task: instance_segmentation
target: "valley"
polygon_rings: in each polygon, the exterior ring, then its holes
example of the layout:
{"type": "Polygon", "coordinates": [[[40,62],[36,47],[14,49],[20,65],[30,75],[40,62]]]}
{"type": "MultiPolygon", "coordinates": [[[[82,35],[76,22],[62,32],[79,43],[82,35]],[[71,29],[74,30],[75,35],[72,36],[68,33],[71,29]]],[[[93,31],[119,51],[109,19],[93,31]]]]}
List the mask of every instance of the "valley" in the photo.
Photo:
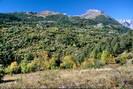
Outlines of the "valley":
{"type": "Polygon", "coordinates": [[[132,89],[133,81],[133,47],[133,30],[121,24],[116,20],[112,17],[99,10],[95,10],[91,9],[84,14],[76,16],[72,16],[65,14],[57,12],[49,11],[45,11],[40,13],[34,12],[22,12],[4,13],[0,13],[0,82],[0,88],[54,88],[89,88],[96,89],[100,88],[104,89],[132,89]]]}

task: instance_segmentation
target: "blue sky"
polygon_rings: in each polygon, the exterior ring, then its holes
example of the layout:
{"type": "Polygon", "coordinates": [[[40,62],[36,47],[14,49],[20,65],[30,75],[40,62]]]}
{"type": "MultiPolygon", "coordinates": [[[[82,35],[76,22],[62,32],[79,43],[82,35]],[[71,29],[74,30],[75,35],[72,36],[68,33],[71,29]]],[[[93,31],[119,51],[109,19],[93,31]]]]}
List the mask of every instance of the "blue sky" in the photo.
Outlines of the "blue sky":
{"type": "Polygon", "coordinates": [[[66,13],[70,15],[79,15],[85,13],[86,10],[91,9],[96,9],[101,10],[105,13],[117,19],[133,19],[133,0],[0,0],[0,12],[8,12],[25,11],[30,11],[39,12],[47,10],[59,12],[66,13]]]}

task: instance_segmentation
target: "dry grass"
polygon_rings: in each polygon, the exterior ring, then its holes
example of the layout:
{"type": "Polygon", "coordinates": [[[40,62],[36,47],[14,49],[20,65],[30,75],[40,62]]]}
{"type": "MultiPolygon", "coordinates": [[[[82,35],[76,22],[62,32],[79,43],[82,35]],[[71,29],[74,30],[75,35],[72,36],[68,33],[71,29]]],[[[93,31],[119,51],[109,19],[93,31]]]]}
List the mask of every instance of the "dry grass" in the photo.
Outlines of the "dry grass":
{"type": "Polygon", "coordinates": [[[9,82],[5,82],[0,84],[0,86],[6,88],[4,87],[11,88],[96,88],[109,89],[107,88],[116,89],[124,88],[127,89],[133,89],[133,66],[122,66],[124,67],[119,67],[114,69],[112,68],[93,69],[79,70],[50,70],[33,73],[27,74],[10,75],[6,75],[4,78],[4,80],[14,80],[16,81],[9,82]]]}

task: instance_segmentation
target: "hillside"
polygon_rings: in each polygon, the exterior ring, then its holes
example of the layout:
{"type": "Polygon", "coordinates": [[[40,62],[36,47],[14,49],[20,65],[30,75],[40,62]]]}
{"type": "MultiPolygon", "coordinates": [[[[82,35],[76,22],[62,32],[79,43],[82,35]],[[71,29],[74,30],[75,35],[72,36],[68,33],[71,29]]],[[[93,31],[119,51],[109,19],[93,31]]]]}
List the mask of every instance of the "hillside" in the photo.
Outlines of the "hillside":
{"type": "Polygon", "coordinates": [[[62,68],[60,69],[77,68],[98,68],[107,64],[117,63],[122,65],[126,63],[130,59],[133,57],[132,53],[133,49],[133,32],[129,29],[123,26],[114,19],[106,15],[98,15],[94,18],[85,18],[78,16],[69,16],[59,13],[59,14],[48,13],[42,14],[47,16],[38,16],[38,14],[33,12],[18,12],[16,13],[9,13],[1,14],[0,35],[0,62],[6,69],[6,73],[22,73],[33,72],[41,70],[50,69],[55,69],[62,68]],[[45,14],[50,14],[49,16],[45,14]]]}
{"type": "Polygon", "coordinates": [[[0,24],[3,24],[5,22],[18,21],[20,21],[20,19],[19,19],[13,15],[6,14],[0,13],[0,24]]]}

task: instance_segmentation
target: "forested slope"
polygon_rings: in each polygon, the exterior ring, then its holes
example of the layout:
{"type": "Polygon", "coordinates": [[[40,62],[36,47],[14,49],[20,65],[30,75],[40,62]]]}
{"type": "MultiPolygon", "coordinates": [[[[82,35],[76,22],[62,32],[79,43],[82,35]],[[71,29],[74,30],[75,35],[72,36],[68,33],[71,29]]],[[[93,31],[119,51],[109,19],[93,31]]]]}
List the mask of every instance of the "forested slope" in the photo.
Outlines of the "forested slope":
{"type": "Polygon", "coordinates": [[[96,18],[92,19],[88,19],[82,18],[78,16],[69,16],[61,14],[51,15],[46,16],[44,17],[40,17],[35,14],[19,13],[10,13],[6,14],[0,14],[0,50],[0,63],[4,65],[6,68],[9,64],[9,68],[11,67],[10,63],[14,63],[19,67],[14,67],[18,69],[19,70],[11,70],[13,71],[22,72],[26,72],[46,69],[61,68],[72,68],[81,67],[85,68],[92,67],[99,67],[102,65],[113,63],[118,63],[123,64],[127,61],[125,60],[132,58],[133,44],[133,32],[129,29],[124,27],[116,21],[113,19],[103,16],[97,16],[96,18]],[[27,66],[25,67],[23,69],[23,66],[27,66]],[[30,70],[26,70],[24,69],[29,69],[30,70]]]}

